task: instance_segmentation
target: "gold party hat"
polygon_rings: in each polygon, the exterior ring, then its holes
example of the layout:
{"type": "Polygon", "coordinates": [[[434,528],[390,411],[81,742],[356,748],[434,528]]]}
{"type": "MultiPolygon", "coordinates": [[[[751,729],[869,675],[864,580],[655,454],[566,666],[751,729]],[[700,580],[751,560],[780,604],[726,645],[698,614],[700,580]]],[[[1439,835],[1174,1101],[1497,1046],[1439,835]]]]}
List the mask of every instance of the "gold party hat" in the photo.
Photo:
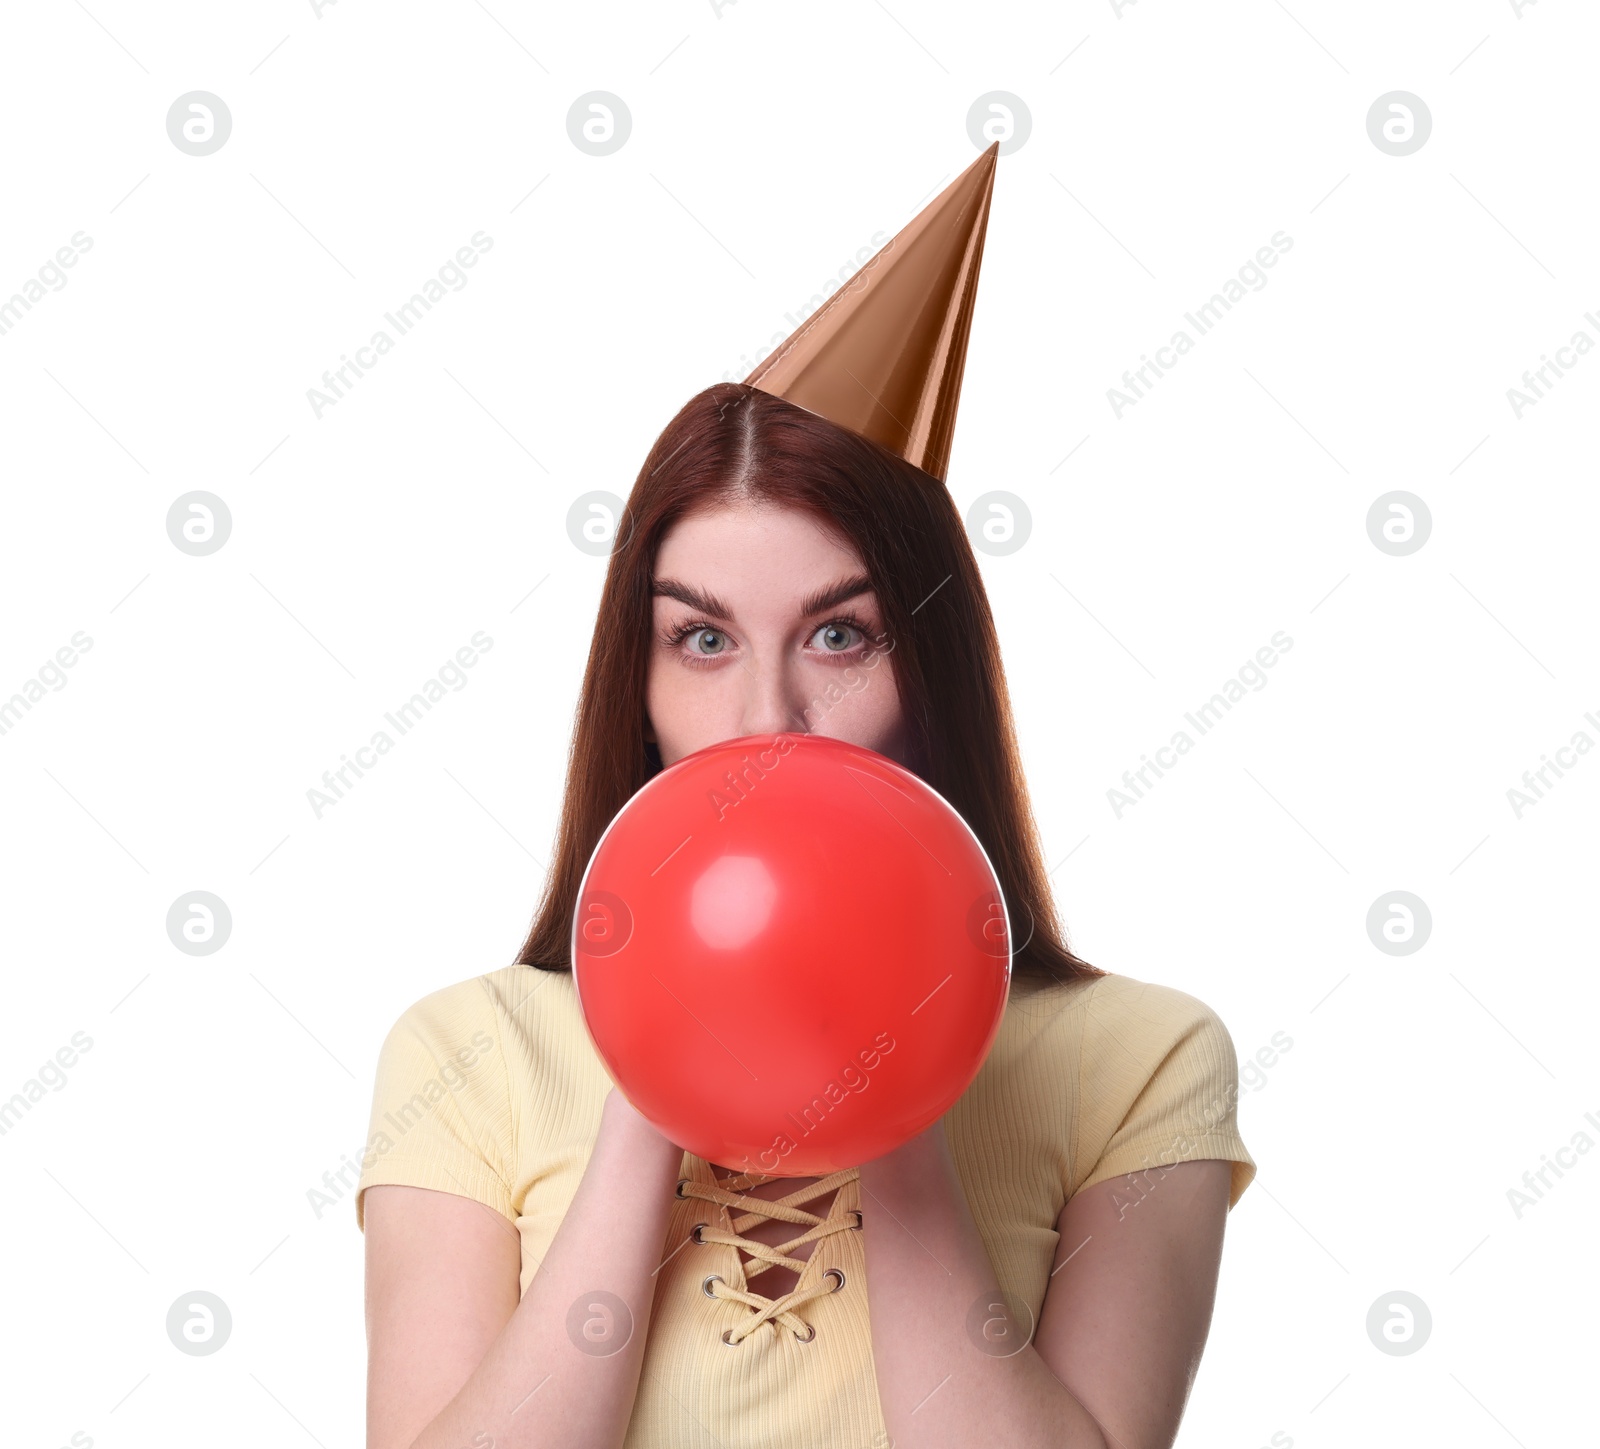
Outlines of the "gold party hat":
{"type": "Polygon", "coordinates": [[[999,148],[995,142],[849,279],[744,381],[873,440],[943,482],[946,477],[999,148]]]}

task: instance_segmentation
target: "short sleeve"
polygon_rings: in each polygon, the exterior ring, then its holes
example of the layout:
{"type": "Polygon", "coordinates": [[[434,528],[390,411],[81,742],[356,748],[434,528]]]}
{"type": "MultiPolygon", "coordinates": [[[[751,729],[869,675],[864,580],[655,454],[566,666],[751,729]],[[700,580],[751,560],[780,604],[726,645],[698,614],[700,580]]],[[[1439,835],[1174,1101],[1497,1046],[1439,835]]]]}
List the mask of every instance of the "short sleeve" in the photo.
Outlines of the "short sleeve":
{"type": "Polygon", "coordinates": [[[1237,1119],[1239,1084],[1236,1051],[1228,1029],[1214,1010],[1193,996],[1164,986],[1108,977],[1112,989],[1091,996],[1081,1065],[1084,1132],[1080,1134],[1079,1152],[1095,1154],[1073,1193],[1104,1180],[1192,1160],[1221,1159],[1233,1163],[1229,1202],[1230,1211],[1253,1179],[1257,1168],[1241,1137],[1237,1119]]]}
{"type": "Polygon", "coordinates": [[[474,978],[430,994],[406,1010],[390,1029],[380,1048],[369,1126],[355,1198],[357,1225],[364,1230],[363,1192],[368,1186],[393,1184],[423,1187],[469,1197],[515,1221],[512,1184],[516,1179],[508,1081],[493,1000],[482,979],[474,978]]]}

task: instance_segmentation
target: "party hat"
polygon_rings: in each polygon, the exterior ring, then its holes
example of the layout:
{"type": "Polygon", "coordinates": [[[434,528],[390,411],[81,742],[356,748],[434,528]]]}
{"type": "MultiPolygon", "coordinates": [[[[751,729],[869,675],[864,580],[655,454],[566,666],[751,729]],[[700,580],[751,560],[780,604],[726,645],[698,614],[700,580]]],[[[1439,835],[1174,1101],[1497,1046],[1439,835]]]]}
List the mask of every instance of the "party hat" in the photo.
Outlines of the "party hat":
{"type": "Polygon", "coordinates": [[[943,482],[946,477],[999,148],[996,141],[862,267],[743,381],[873,440],[943,482]]]}

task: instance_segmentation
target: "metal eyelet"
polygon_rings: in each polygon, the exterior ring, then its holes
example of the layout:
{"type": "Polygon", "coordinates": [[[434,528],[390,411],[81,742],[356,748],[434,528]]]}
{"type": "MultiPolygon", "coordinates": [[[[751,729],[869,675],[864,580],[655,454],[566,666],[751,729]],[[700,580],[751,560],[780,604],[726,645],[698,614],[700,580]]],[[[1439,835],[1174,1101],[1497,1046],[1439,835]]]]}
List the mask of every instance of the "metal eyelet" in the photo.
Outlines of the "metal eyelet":
{"type": "Polygon", "coordinates": [[[680,1177],[677,1181],[674,1191],[675,1198],[683,1201],[685,1196],[681,1190],[684,1184],[690,1182],[692,1179],[684,1177],[680,1177]]]}
{"type": "Polygon", "coordinates": [[[734,1347],[739,1346],[731,1342],[730,1338],[731,1330],[724,1330],[721,1336],[721,1340],[724,1345],[734,1347]]]}
{"type": "Polygon", "coordinates": [[[711,1290],[710,1286],[713,1281],[726,1281],[719,1275],[715,1274],[711,1274],[706,1276],[702,1283],[702,1292],[709,1298],[716,1298],[716,1296],[711,1290]]]}
{"type": "Polygon", "coordinates": [[[695,1224],[691,1232],[691,1240],[695,1243],[701,1245],[705,1245],[705,1241],[701,1235],[701,1230],[708,1226],[708,1223],[703,1221],[695,1224]]]}
{"type": "Polygon", "coordinates": [[[829,1291],[836,1293],[842,1290],[846,1283],[846,1274],[838,1268],[829,1268],[824,1271],[824,1278],[832,1277],[837,1279],[837,1285],[829,1291]]]}
{"type": "Polygon", "coordinates": [[[809,1332],[807,1336],[803,1338],[798,1334],[794,1335],[797,1341],[803,1343],[810,1343],[816,1336],[816,1331],[814,1325],[808,1325],[809,1332]]]}
{"type": "Polygon", "coordinates": [[[851,1230],[862,1231],[863,1218],[861,1210],[857,1209],[849,1210],[856,1217],[856,1223],[852,1226],[851,1230]]]}

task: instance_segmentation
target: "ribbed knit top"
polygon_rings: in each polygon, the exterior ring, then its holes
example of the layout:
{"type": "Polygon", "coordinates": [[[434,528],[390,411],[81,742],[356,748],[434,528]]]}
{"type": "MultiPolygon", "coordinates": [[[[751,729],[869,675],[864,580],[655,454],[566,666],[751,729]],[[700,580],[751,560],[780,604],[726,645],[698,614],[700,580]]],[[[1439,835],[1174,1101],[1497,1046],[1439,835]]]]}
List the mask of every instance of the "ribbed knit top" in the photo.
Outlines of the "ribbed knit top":
{"type": "MultiPolygon", "coordinates": [[[[1115,974],[1023,992],[1015,983],[992,1048],[976,1078],[943,1118],[957,1174],[1001,1288],[1020,1297],[1038,1322],[1057,1246],[1056,1220],[1066,1199],[1094,1183],[1195,1158],[1232,1161],[1230,1210],[1256,1174],[1237,1125],[1238,1069],[1231,1035],[1212,1008],[1182,991],[1115,974]]],[[[520,1290],[526,1293],[585,1172],[612,1079],[587,1034],[571,975],[513,965],[433,991],[407,1009],[389,1031],[380,1050],[368,1145],[354,1203],[360,1226],[366,1186],[401,1183],[464,1195],[500,1212],[516,1226],[521,1242],[520,1290]]],[[[792,1449],[887,1444],[874,1373],[861,1232],[836,1229],[819,1238],[793,1292],[820,1285],[838,1290],[811,1296],[789,1318],[815,1330],[806,1342],[776,1317],[748,1333],[753,1306],[702,1291],[709,1274],[738,1292],[747,1288],[737,1246],[688,1240],[699,1221],[727,1231],[731,1221],[719,1206],[691,1195],[675,1202],[661,1255],[640,1381],[624,1449],[699,1449],[709,1441],[792,1449]]],[[[853,1170],[831,1195],[803,1205],[820,1219],[858,1221],[859,1183],[853,1170]]],[[[686,1151],[680,1175],[714,1190],[710,1164],[686,1151]]],[[[758,1275],[747,1289],[765,1293],[758,1275]]]]}

